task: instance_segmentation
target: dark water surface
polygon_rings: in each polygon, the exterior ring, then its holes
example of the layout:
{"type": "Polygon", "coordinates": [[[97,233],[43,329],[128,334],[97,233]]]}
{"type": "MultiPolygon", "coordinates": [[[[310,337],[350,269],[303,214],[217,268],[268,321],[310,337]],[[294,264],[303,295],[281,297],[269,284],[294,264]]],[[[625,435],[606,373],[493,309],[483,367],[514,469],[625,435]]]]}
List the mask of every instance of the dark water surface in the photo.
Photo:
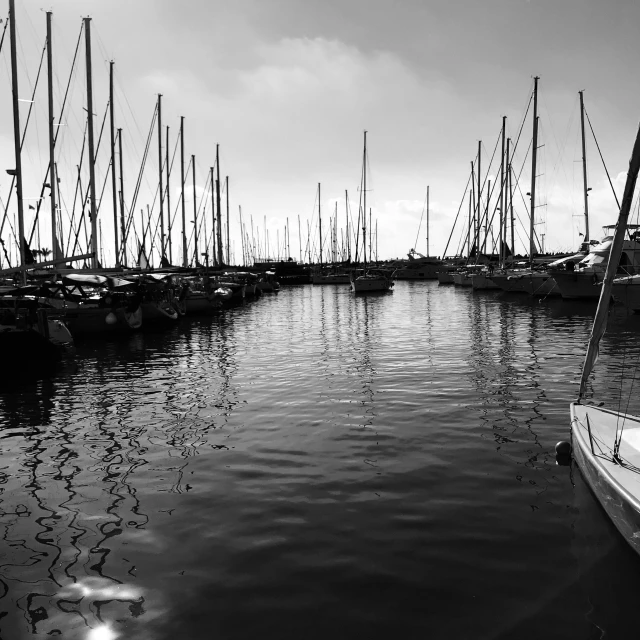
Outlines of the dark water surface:
{"type": "MultiPolygon", "coordinates": [[[[606,518],[575,468],[555,465],[554,443],[569,436],[569,402],[575,397],[594,305],[461,290],[429,283],[397,283],[394,293],[356,298],[347,287],[292,287],[214,319],[188,320],[168,332],[136,335],[123,341],[79,343],[76,361],[53,379],[0,392],[0,637],[7,640],[59,636],[73,640],[231,638],[596,638],[637,637],[640,562],[606,518]]],[[[626,400],[632,379],[620,384],[620,371],[633,371],[640,355],[640,318],[615,309],[602,347],[593,385],[598,399],[613,407],[626,400]]]]}

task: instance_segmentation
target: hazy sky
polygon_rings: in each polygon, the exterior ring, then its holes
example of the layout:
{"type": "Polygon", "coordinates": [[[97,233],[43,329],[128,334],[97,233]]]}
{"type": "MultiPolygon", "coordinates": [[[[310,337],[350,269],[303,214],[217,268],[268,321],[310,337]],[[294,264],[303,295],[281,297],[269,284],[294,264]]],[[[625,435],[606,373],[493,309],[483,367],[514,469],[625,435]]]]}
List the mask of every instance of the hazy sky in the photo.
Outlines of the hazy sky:
{"type": "MultiPolygon", "coordinates": [[[[578,90],[585,90],[585,103],[610,172],[620,193],[640,113],[640,85],[637,68],[640,39],[640,3],[635,0],[463,0],[459,1],[377,0],[236,0],[232,2],[149,0],[55,0],[45,8],[53,10],[57,105],[61,100],[83,15],[92,17],[96,131],[100,125],[107,101],[108,59],[115,60],[118,127],[123,127],[126,201],[130,203],[157,94],[163,93],[163,125],[170,125],[172,150],[181,116],[185,116],[185,154],[196,156],[197,184],[202,187],[220,143],[222,176],[230,175],[231,236],[239,259],[238,207],[263,230],[265,215],[273,247],[278,229],[281,240],[287,216],[291,226],[291,253],[298,258],[298,215],[306,244],[306,226],[313,213],[318,181],[322,184],[323,221],[326,225],[337,200],[340,225],[344,224],[344,191],[348,188],[353,215],[357,215],[363,131],[368,130],[371,190],[367,196],[378,224],[379,257],[401,256],[413,247],[426,254],[426,220],[415,242],[428,184],[431,197],[430,254],[443,254],[480,139],[483,143],[483,167],[487,166],[505,114],[510,137],[516,138],[536,75],[540,75],[540,142],[537,216],[547,249],[575,249],[583,213],[578,90]]],[[[30,97],[45,36],[45,15],[38,2],[17,2],[21,97],[30,97]]],[[[84,96],[84,62],[77,69],[65,137],[58,147],[60,175],[72,195],[82,136],[84,96]]],[[[44,71],[26,144],[25,195],[37,196],[47,160],[45,75],[44,71]]],[[[600,225],[616,221],[616,205],[590,133],[588,148],[592,235],[599,235],[600,225]]],[[[9,50],[6,42],[1,55],[0,156],[5,168],[13,166],[9,50]]],[[[157,142],[154,138],[137,208],[151,204],[157,179],[157,142]]],[[[529,115],[514,164],[522,174],[522,193],[529,191],[530,163],[524,159],[532,128],[529,115]]],[[[110,244],[110,192],[108,186],[100,214],[106,244],[110,244]]],[[[106,145],[98,162],[98,183],[102,186],[108,161],[106,145]]],[[[172,210],[178,204],[178,163],[173,165],[172,210]]],[[[0,174],[0,196],[6,200],[11,178],[0,174]]],[[[448,253],[455,252],[460,234],[456,232],[448,253]]],[[[29,103],[21,104],[21,118],[25,118],[29,103]]],[[[524,217],[521,199],[515,206],[524,217]]]]}

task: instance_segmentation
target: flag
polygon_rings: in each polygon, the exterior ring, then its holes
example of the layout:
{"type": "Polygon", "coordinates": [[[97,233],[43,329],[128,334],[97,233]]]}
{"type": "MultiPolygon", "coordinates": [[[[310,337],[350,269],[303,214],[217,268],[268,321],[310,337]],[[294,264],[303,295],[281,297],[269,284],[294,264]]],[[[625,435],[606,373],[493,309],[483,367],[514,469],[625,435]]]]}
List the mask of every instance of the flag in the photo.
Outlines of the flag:
{"type": "Polygon", "coordinates": [[[578,235],[584,237],[584,234],[580,232],[579,233],[578,235]]]}
{"type": "Polygon", "coordinates": [[[36,263],[35,258],[33,253],[30,248],[29,244],[25,238],[23,238],[24,255],[25,263],[26,265],[30,265],[36,263]]]}
{"type": "Polygon", "coordinates": [[[139,268],[143,269],[147,269],[149,265],[145,250],[142,244],[138,242],[139,246],[139,251],[138,264],[139,268]]]}
{"type": "Polygon", "coordinates": [[[35,207],[33,205],[29,204],[28,207],[29,209],[34,210],[35,210],[35,207]]]}

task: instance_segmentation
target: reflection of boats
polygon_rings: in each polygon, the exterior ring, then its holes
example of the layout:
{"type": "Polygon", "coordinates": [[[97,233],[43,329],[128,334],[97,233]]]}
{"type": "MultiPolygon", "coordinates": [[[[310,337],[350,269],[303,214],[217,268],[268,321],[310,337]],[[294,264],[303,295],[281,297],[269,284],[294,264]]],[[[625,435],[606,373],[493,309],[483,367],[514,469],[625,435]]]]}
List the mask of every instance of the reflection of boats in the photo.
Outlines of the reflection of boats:
{"type": "Polygon", "coordinates": [[[63,314],[35,298],[26,298],[21,296],[3,295],[0,298],[0,348],[5,366],[0,374],[2,378],[16,374],[28,374],[37,373],[60,360],[62,353],[73,345],[73,337],[63,321],[63,314]]]}
{"type": "Polygon", "coordinates": [[[610,241],[609,257],[581,378],[579,396],[576,402],[571,404],[571,426],[574,457],[589,485],[616,527],[636,552],[640,553],[640,419],[622,412],[582,403],[589,378],[598,355],[599,343],[605,331],[613,280],[624,249],[626,227],[640,164],[640,128],[634,146],[615,235],[610,241]]]}

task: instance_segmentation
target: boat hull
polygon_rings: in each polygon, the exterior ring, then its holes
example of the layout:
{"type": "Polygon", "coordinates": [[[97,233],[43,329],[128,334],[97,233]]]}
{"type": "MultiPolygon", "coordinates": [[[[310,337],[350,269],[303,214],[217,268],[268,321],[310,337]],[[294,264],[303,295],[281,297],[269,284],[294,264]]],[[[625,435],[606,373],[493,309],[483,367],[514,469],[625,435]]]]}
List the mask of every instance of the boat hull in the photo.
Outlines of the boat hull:
{"type": "Polygon", "coordinates": [[[439,284],[454,284],[454,282],[453,273],[449,272],[443,272],[441,271],[437,273],[437,277],[439,284]]]}
{"type": "Polygon", "coordinates": [[[615,438],[616,428],[622,418],[625,423],[620,450],[620,454],[624,460],[636,466],[640,463],[640,419],[589,405],[571,403],[571,414],[572,451],[575,460],[589,486],[611,520],[623,537],[636,552],[640,554],[640,474],[616,463],[600,453],[602,447],[612,447],[615,438]],[[589,428],[595,445],[592,450],[589,428]]]}
{"type": "Polygon", "coordinates": [[[395,278],[399,280],[433,280],[438,279],[438,271],[442,269],[442,265],[423,265],[418,267],[400,268],[395,271],[395,278]]]}
{"type": "Polygon", "coordinates": [[[453,273],[453,280],[455,285],[465,287],[471,287],[472,283],[471,274],[463,272],[453,273]]]}
{"type": "Polygon", "coordinates": [[[595,301],[599,298],[601,290],[601,284],[604,279],[604,272],[591,272],[587,273],[573,272],[560,272],[553,273],[553,277],[559,289],[561,296],[565,299],[591,299],[595,301]]]}
{"type": "Polygon", "coordinates": [[[382,277],[363,277],[361,276],[351,280],[351,288],[356,293],[379,292],[387,291],[391,290],[393,286],[393,282],[390,278],[382,277]]]}
{"type": "Polygon", "coordinates": [[[614,280],[612,288],[612,293],[614,300],[623,304],[635,313],[640,313],[640,279],[638,275],[614,280]]]}
{"type": "Polygon", "coordinates": [[[478,274],[474,274],[471,276],[472,286],[473,290],[499,290],[500,288],[494,283],[490,277],[483,273],[478,274]]]}
{"type": "Polygon", "coordinates": [[[123,308],[111,308],[93,307],[85,308],[79,307],[77,308],[66,308],[65,323],[73,336],[82,335],[129,332],[140,328],[142,324],[142,312],[140,306],[131,313],[123,308]]]}
{"type": "Polygon", "coordinates": [[[170,324],[174,323],[178,320],[179,315],[175,308],[169,303],[165,301],[155,302],[157,301],[143,301],[141,305],[143,322],[147,325],[152,324],[170,324]]]}
{"type": "Polygon", "coordinates": [[[351,280],[349,275],[345,274],[337,274],[333,275],[329,274],[330,275],[312,275],[312,282],[314,285],[337,284],[350,284],[351,280]]]}

